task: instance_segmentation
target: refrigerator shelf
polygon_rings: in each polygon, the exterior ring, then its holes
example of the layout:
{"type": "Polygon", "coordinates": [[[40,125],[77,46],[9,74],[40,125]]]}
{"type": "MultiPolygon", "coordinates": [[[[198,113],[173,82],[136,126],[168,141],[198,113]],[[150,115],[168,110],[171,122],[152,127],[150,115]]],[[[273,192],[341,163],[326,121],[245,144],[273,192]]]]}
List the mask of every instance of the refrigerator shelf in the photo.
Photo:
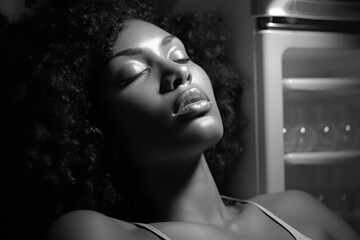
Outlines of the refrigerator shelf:
{"type": "Polygon", "coordinates": [[[347,151],[338,151],[316,152],[305,152],[289,153],[284,156],[284,160],[286,164],[295,165],[321,165],[342,163],[350,161],[360,161],[360,150],[355,150],[347,151]]]}
{"type": "Polygon", "coordinates": [[[324,92],[328,91],[351,90],[360,90],[360,79],[354,78],[287,78],[283,80],[283,90],[291,90],[314,91],[324,91],[324,92]]]}

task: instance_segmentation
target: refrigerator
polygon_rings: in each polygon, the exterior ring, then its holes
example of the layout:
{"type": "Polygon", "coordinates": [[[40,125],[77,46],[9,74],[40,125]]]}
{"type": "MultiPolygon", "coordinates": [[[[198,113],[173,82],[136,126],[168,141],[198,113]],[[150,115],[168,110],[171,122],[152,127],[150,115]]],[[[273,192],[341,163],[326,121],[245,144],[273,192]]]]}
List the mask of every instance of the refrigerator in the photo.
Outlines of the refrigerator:
{"type": "Polygon", "coordinates": [[[245,151],[229,187],[229,194],[243,198],[250,197],[257,194],[277,192],[292,189],[302,190],[311,194],[330,208],[360,233],[360,0],[260,0],[247,2],[239,12],[247,24],[240,24],[242,36],[240,42],[242,51],[237,53],[239,72],[250,81],[244,88],[243,104],[241,108],[248,120],[248,124],[242,136],[245,151]]]}

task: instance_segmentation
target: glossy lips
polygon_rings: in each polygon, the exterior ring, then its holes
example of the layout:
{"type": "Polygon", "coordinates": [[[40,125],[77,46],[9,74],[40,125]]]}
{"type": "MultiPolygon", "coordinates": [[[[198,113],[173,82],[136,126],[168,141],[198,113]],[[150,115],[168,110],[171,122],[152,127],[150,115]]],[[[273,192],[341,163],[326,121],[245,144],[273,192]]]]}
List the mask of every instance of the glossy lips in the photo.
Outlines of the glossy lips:
{"type": "Polygon", "coordinates": [[[192,88],[185,91],[177,98],[174,109],[174,113],[177,115],[196,115],[200,113],[204,113],[211,109],[211,103],[208,97],[204,92],[197,88],[192,88]]]}

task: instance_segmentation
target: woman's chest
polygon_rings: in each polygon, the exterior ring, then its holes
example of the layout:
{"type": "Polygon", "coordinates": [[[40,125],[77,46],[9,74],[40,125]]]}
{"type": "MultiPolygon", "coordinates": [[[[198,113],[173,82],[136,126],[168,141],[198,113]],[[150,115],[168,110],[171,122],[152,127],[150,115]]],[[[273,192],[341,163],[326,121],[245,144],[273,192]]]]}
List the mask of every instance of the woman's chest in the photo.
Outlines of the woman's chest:
{"type": "MultiPolygon", "coordinates": [[[[283,232],[266,227],[255,228],[259,231],[254,231],[250,229],[246,231],[239,233],[232,230],[219,228],[215,227],[197,226],[193,226],[191,227],[183,227],[159,228],[170,240],[233,240],[294,240],[295,238],[287,232],[283,232]],[[268,230],[263,230],[266,228],[268,230]]],[[[312,240],[331,240],[324,232],[318,231],[309,228],[306,232],[308,237],[312,240]]],[[[150,239],[156,240],[159,239],[163,239],[151,233],[153,235],[152,238],[146,237],[141,239],[151,240],[150,239]]]]}
{"type": "Polygon", "coordinates": [[[291,218],[291,217],[282,219],[270,212],[264,212],[257,207],[248,204],[247,207],[243,208],[241,213],[237,219],[232,224],[232,230],[240,234],[246,238],[243,239],[249,239],[260,240],[265,239],[288,240],[327,240],[331,239],[327,233],[315,222],[308,219],[291,218]]]}
{"type": "MultiPolygon", "coordinates": [[[[241,240],[292,240],[296,239],[286,225],[285,226],[275,221],[261,211],[253,207],[246,207],[241,213],[238,218],[234,219],[224,226],[213,226],[205,224],[185,223],[163,223],[155,224],[155,226],[172,240],[241,240]]],[[[329,235],[316,225],[308,221],[306,222],[291,222],[293,228],[302,235],[303,235],[312,240],[330,240],[329,235]]]]}

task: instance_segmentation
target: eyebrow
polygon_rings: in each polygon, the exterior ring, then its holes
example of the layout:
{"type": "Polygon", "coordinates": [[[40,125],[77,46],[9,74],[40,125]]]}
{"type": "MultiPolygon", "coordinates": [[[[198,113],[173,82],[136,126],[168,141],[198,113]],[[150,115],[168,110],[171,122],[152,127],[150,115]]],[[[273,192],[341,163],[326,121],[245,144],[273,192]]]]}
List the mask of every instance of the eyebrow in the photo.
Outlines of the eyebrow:
{"type": "MultiPolygon", "coordinates": [[[[130,56],[142,53],[144,51],[140,48],[130,48],[116,53],[111,56],[107,59],[107,63],[108,62],[111,60],[120,56],[130,56]]],[[[173,35],[169,35],[165,37],[161,40],[160,46],[164,46],[170,43],[175,39],[177,39],[177,37],[173,35]]]]}
{"type": "Polygon", "coordinates": [[[124,50],[116,53],[111,56],[107,59],[108,63],[109,61],[120,56],[130,56],[138,54],[142,52],[143,52],[141,48],[130,48],[125,50],[124,50]]]}

